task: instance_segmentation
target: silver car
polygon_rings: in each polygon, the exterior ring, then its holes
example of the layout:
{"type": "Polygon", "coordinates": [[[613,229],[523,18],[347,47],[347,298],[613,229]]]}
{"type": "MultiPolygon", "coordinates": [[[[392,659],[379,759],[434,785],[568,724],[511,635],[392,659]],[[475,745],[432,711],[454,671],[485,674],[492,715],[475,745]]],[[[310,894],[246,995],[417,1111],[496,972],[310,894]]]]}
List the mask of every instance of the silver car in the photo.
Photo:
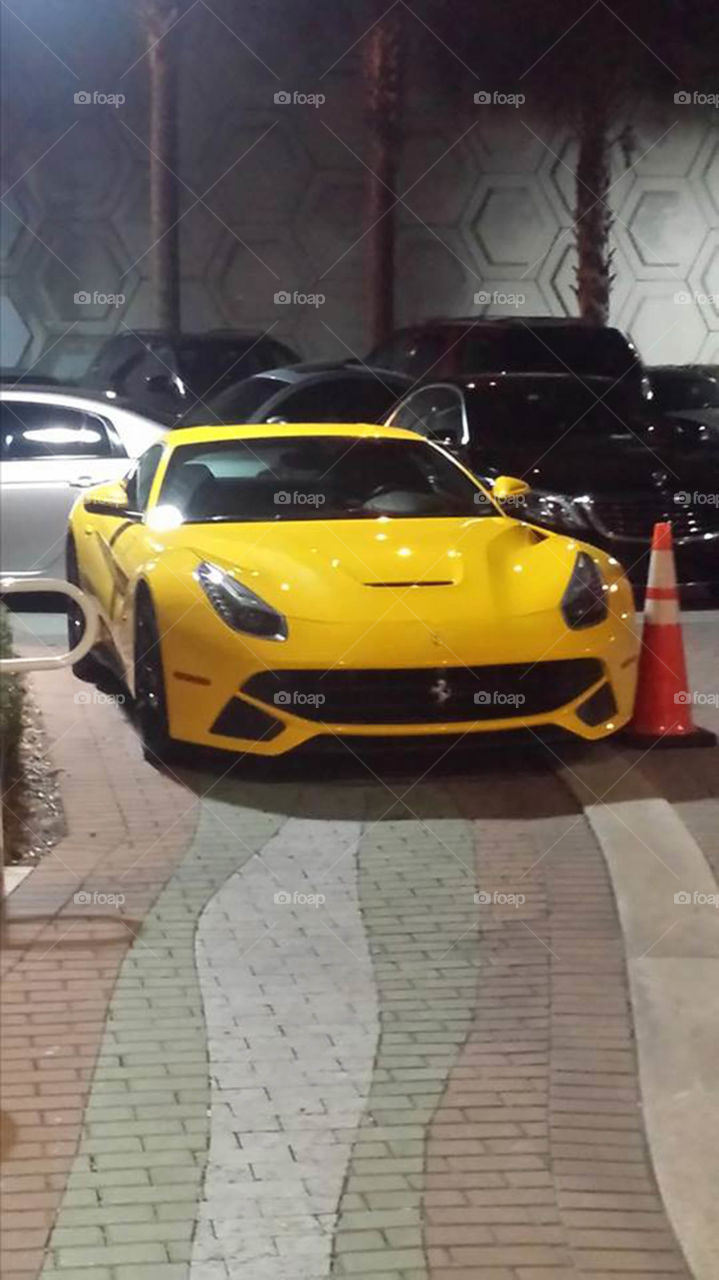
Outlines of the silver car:
{"type": "Polygon", "coordinates": [[[29,579],[47,576],[64,578],[67,516],[81,489],[125,476],[133,461],[164,434],[165,427],[104,399],[60,389],[18,388],[0,389],[0,567],[2,573],[29,579]]]}

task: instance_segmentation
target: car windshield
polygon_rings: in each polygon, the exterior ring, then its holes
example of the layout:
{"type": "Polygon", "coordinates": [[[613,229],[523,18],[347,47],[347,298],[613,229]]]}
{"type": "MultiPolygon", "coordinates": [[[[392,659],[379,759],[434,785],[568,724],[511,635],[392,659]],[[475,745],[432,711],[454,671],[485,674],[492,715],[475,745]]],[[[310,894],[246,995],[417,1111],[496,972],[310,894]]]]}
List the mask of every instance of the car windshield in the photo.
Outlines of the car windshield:
{"type": "Polygon", "coordinates": [[[259,409],[262,404],[284,388],[286,384],[279,379],[257,375],[208,397],[204,403],[194,405],[183,414],[179,425],[211,425],[218,422],[236,424],[244,423],[259,409]]]}
{"type": "Polygon", "coordinates": [[[657,406],[664,412],[677,412],[719,407],[719,378],[709,375],[692,375],[666,373],[653,376],[652,380],[657,406]]]}
{"type": "Polygon", "coordinates": [[[409,518],[499,515],[498,510],[462,469],[429,443],[384,438],[287,436],[283,438],[251,438],[177,447],[172,454],[158,502],[175,519],[188,523],[301,520],[369,519],[381,516],[409,518]]]}

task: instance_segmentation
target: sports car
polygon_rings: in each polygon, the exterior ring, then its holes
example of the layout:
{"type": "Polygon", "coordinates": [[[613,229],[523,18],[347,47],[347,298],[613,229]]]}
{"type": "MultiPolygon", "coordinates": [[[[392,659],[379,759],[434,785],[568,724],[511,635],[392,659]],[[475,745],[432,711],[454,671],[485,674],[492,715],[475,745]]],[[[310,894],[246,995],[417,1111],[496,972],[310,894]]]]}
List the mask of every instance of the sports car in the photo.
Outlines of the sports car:
{"type": "MultiPolygon", "coordinates": [[[[162,757],[178,742],[279,756],[317,737],[465,735],[520,728],[565,730],[583,739],[601,739],[622,726],[632,713],[638,651],[631,587],[615,558],[572,537],[533,526],[521,518],[524,483],[500,476],[491,493],[440,446],[408,430],[362,425],[260,425],[177,429],[147,451],[123,482],[100,486],[79,496],[70,516],[67,551],[68,576],[96,598],[102,618],[102,638],[76,674],[96,679],[102,664],[111,664],[130,687],[147,755],[162,757]]],[[[69,616],[71,643],[79,638],[81,617],[69,616]]]]}

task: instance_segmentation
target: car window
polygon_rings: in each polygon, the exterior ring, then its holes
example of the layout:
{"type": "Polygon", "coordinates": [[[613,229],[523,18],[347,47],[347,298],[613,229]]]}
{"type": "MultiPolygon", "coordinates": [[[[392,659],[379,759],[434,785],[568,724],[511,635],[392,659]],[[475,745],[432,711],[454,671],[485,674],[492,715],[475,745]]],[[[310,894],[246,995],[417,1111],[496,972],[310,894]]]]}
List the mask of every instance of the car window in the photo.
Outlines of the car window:
{"type": "Polygon", "coordinates": [[[127,478],[126,487],[128,498],[128,505],[132,511],[145,511],[148,503],[153,481],[163,453],[163,447],[160,443],[148,448],[140,457],[127,478]]]}
{"type": "Polygon", "coordinates": [[[459,466],[428,442],[386,438],[290,436],[221,441],[212,444],[180,446],[173,451],[161,491],[159,503],[174,506],[184,521],[197,523],[296,520],[375,519],[382,516],[407,518],[488,516],[499,514],[487,497],[459,466]]]}
{"type": "Polygon", "coordinates": [[[442,443],[460,445],[466,442],[466,417],[463,393],[458,389],[447,385],[438,384],[431,387],[421,389],[411,394],[397,407],[388,424],[417,432],[442,443]]]}
{"type": "Polygon", "coordinates": [[[396,399],[398,393],[395,387],[370,374],[366,378],[349,375],[323,379],[308,386],[300,384],[289,388],[287,394],[270,409],[271,417],[290,422],[327,423],[340,422],[381,422],[396,399]]]}
{"type": "Polygon", "coordinates": [[[85,386],[103,389],[113,386],[116,381],[121,382],[133,365],[138,362],[145,350],[141,342],[134,334],[123,334],[110,339],[102,345],[90,364],[85,375],[85,386]]]}
{"type": "Polygon", "coordinates": [[[0,405],[0,428],[1,454],[4,461],[58,458],[104,458],[121,455],[124,451],[106,422],[98,416],[87,412],[58,405],[5,399],[0,405]]]}
{"type": "Polygon", "coordinates": [[[258,344],[254,346],[250,341],[235,342],[218,340],[217,342],[189,342],[181,344],[178,350],[178,363],[180,375],[188,390],[198,396],[204,395],[218,384],[231,377],[236,382],[267,367],[267,361],[262,359],[258,344]]]}
{"type": "Polygon", "coordinates": [[[286,384],[280,380],[268,377],[257,376],[240,382],[208,398],[205,403],[197,403],[184,413],[181,420],[181,426],[218,424],[240,425],[250,420],[266,400],[275,395],[286,384]]]}
{"type": "Polygon", "coordinates": [[[366,362],[369,366],[390,369],[419,378],[430,372],[442,374],[446,371],[439,366],[448,349],[452,347],[457,337],[451,333],[442,333],[431,330],[401,330],[386,342],[376,347],[368,356],[366,362]]]}
{"type": "Polygon", "coordinates": [[[698,375],[692,376],[666,374],[657,376],[654,384],[656,404],[664,412],[694,410],[719,407],[719,380],[709,375],[698,375]]]}

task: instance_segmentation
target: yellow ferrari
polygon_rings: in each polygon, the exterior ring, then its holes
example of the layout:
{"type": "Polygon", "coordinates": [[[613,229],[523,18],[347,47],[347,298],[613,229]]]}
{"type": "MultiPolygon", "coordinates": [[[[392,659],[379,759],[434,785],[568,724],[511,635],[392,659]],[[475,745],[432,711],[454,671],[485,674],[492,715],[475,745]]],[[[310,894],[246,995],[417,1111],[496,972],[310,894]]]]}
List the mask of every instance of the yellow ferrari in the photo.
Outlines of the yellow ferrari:
{"type": "MultiPolygon", "coordinates": [[[[93,680],[110,664],[131,689],[146,753],[162,757],[177,742],[276,756],[317,737],[455,735],[521,728],[565,730],[584,739],[602,739],[627,722],[633,705],[638,649],[631,589],[619,563],[594,547],[534,526],[521,518],[525,484],[504,476],[490,492],[439,446],[409,431],[372,426],[259,426],[178,428],[145,453],[125,480],[84,491],[71,512],[67,548],[68,577],[97,599],[102,619],[101,639],[75,673],[93,680]]],[[[72,644],[82,629],[81,615],[68,618],[72,644]]]]}

